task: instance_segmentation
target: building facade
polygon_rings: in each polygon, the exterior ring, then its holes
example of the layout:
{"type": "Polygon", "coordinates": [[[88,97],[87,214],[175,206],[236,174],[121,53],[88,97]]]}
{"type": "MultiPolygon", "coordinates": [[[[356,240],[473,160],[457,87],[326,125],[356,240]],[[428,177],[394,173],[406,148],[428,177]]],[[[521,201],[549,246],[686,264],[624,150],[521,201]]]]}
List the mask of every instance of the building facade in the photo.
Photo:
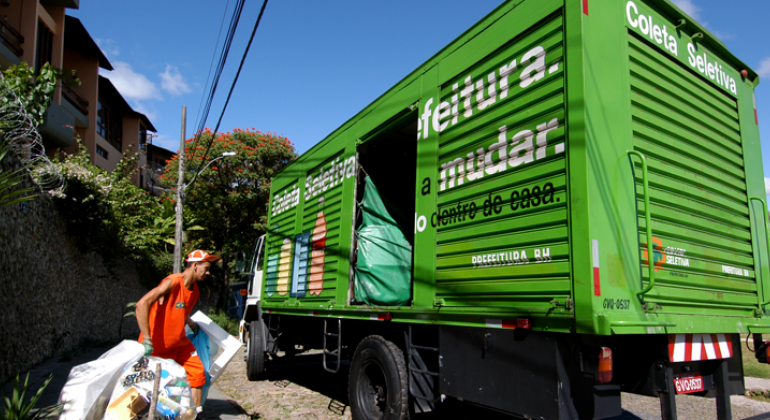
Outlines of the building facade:
{"type": "Polygon", "coordinates": [[[70,153],[76,150],[74,131],[78,134],[96,166],[111,172],[125,153],[140,152],[139,165],[141,170],[134,176],[133,184],[143,187],[147,163],[147,142],[156,130],[146,115],[133,110],[110,81],[99,73],[113,70],[112,65],[78,18],[66,15],[66,9],[79,9],[79,0],[1,0],[0,5],[0,71],[23,62],[38,70],[47,62],[69,75],[74,73],[81,84],[67,82],[67,78],[58,84],[50,105],[38,129],[48,154],[60,149],[70,153]]]}

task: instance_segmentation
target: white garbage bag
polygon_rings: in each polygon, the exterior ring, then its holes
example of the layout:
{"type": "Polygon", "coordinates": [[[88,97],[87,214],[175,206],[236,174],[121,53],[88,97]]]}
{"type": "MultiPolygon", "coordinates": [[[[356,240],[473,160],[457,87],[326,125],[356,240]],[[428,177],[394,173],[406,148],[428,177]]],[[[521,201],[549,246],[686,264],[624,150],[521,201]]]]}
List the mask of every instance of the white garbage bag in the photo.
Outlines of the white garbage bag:
{"type": "Polygon", "coordinates": [[[59,402],[65,402],[60,420],[101,420],[103,416],[118,379],[126,367],[134,364],[141,358],[144,352],[143,344],[130,340],[125,340],[94,361],[76,366],[71,369],[68,379],[59,396],[59,402]]]}

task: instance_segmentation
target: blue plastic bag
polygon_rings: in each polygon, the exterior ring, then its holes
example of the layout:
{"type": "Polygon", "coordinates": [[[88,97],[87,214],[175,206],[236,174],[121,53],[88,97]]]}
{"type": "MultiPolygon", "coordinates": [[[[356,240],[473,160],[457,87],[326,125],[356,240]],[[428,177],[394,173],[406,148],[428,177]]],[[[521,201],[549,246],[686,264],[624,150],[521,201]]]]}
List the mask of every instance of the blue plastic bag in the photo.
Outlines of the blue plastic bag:
{"type": "Polygon", "coordinates": [[[211,344],[208,335],[203,331],[199,329],[198,334],[186,334],[194,346],[199,357],[203,364],[206,381],[205,385],[202,388],[202,398],[201,407],[205,404],[211,383],[211,377],[209,373],[211,365],[211,344]]]}

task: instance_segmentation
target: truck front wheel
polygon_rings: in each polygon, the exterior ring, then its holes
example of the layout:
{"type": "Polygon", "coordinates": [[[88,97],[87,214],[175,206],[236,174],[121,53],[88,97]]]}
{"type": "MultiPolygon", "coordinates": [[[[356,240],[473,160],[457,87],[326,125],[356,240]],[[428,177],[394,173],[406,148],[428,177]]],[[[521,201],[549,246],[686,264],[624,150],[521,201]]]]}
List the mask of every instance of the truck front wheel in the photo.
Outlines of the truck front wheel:
{"type": "Polygon", "coordinates": [[[349,398],[353,420],[403,420],[409,418],[408,403],[408,380],[406,364],[402,351],[394,344],[377,335],[368,337],[361,341],[356,350],[350,367],[349,388],[349,398]]]}
{"type": "Polygon", "coordinates": [[[250,381],[255,381],[263,378],[265,370],[264,365],[265,359],[264,344],[263,325],[261,321],[252,321],[249,328],[247,344],[247,376],[250,381]]]}

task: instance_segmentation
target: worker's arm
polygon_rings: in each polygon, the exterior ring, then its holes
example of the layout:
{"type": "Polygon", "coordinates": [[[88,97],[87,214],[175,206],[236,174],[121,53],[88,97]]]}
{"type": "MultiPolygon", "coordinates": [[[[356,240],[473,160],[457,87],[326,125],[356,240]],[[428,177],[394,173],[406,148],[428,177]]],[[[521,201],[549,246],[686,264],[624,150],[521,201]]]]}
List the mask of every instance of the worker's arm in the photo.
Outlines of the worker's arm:
{"type": "Polygon", "coordinates": [[[169,294],[173,286],[173,281],[169,279],[164,279],[158,286],[147,293],[137,302],[136,309],[136,317],[140,330],[144,337],[151,337],[149,325],[149,315],[150,307],[160,298],[169,294]]]}

